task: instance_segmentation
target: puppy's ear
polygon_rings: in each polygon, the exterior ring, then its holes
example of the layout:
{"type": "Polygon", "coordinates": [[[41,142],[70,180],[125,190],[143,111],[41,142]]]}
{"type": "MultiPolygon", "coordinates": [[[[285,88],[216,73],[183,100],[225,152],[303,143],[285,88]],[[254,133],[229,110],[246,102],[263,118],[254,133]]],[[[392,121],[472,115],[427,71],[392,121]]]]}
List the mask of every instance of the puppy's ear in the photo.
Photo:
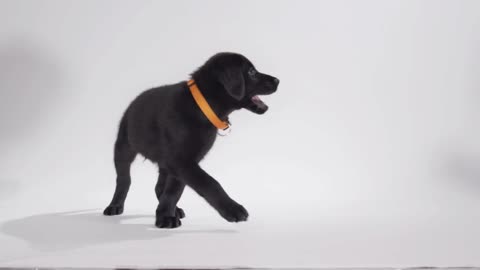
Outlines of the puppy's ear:
{"type": "Polygon", "coordinates": [[[245,84],[243,75],[241,70],[239,69],[228,69],[220,73],[219,80],[219,81],[224,87],[229,94],[231,96],[237,100],[241,100],[244,97],[245,93],[245,84]]]}

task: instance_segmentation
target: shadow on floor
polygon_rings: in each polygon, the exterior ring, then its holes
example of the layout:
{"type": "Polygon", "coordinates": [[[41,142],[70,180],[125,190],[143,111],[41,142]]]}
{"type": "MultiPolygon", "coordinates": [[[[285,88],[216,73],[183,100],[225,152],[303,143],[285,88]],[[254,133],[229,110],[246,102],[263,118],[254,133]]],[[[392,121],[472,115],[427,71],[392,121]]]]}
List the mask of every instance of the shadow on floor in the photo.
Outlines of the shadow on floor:
{"type": "Polygon", "coordinates": [[[151,240],[166,237],[177,234],[196,233],[235,233],[235,230],[184,230],[183,228],[173,229],[159,229],[154,226],[154,217],[149,215],[125,215],[109,217],[102,215],[97,209],[94,213],[92,210],[84,210],[80,211],[55,213],[36,215],[4,222],[0,227],[3,233],[23,240],[29,243],[33,249],[41,251],[49,251],[70,249],[74,249],[101,244],[106,244],[124,241],[137,240],[151,240]]]}

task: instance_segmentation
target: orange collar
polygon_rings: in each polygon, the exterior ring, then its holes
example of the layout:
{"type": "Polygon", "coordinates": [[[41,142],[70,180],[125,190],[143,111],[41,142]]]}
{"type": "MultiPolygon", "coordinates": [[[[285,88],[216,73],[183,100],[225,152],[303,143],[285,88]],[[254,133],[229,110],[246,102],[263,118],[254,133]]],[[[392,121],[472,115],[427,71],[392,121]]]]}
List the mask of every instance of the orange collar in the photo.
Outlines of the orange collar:
{"type": "Polygon", "coordinates": [[[194,99],[201,110],[211,123],[218,129],[223,130],[227,130],[230,126],[230,124],[226,121],[222,121],[215,113],[210,106],[205,98],[200,91],[198,87],[193,79],[190,79],[187,84],[188,85],[194,99]]]}

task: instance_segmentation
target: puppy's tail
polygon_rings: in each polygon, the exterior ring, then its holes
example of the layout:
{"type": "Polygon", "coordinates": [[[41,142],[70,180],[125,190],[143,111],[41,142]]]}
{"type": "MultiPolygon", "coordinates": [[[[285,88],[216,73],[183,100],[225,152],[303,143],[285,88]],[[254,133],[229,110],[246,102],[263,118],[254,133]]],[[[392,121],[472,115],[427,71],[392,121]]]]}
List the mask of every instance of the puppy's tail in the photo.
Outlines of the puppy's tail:
{"type": "MultiPolygon", "coordinates": [[[[116,142],[115,143],[115,151],[117,152],[121,149],[126,147],[133,151],[129,143],[128,134],[128,123],[127,119],[128,109],[127,109],[121,119],[119,124],[116,142]]],[[[147,160],[146,156],[143,161],[147,160]]]]}
{"type": "Polygon", "coordinates": [[[123,115],[119,123],[117,136],[114,147],[114,153],[115,159],[122,162],[126,161],[128,162],[132,162],[130,161],[132,154],[134,157],[134,152],[130,144],[128,136],[128,123],[127,119],[128,109],[123,115]]]}
{"type": "MultiPolygon", "coordinates": [[[[132,149],[130,145],[129,144],[128,137],[127,110],[122,117],[121,121],[120,122],[117,137],[117,139],[115,143],[115,147],[116,151],[127,145],[131,149],[132,149]]],[[[145,156],[143,161],[144,163],[147,159],[145,156]]]]}
{"type": "Polygon", "coordinates": [[[128,144],[128,137],[127,118],[127,111],[124,113],[119,124],[117,136],[116,145],[119,144],[128,144]]]}

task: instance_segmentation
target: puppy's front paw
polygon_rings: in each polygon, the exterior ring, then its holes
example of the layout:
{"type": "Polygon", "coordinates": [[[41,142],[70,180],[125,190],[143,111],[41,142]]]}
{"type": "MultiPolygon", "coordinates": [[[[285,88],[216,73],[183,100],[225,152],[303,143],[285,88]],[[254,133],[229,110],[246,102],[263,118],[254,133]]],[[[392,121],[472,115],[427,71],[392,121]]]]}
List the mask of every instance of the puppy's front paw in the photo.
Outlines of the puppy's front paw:
{"type": "Polygon", "coordinates": [[[229,201],[231,202],[224,203],[220,209],[219,210],[220,215],[225,219],[230,222],[238,222],[245,221],[247,220],[249,215],[247,211],[243,206],[239,204],[234,201],[229,201]]]}
{"type": "Polygon", "coordinates": [[[123,213],[124,207],[123,209],[123,205],[110,205],[104,210],[103,214],[107,216],[119,215],[123,213]]]}
{"type": "Polygon", "coordinates": [[[155,222],[156,227],[161,228],[176,228],[181,226],[181,222],[179,217],[175,216],[174,217],[170,216],[157,216],[156,219],[156,224],[155,222]]]}

